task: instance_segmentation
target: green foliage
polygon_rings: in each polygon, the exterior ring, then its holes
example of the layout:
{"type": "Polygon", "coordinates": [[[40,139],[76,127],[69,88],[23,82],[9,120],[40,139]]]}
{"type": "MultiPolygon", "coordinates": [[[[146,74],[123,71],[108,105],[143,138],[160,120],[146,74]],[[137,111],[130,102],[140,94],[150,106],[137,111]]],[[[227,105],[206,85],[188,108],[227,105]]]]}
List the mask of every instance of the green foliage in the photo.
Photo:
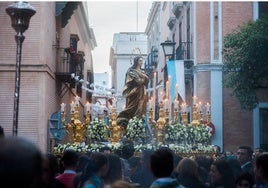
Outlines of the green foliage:
{"type": "Polygon", "coordinates": [[[225,87],[232,89],[232,93],[236,96],[239,101],[242,108],[246,109],[251,110],[257,106],[258,102],[258,98],[256,92],[259,89],[268,87],[268,16],[266,15],[254,22],[249,22],[241,27],[237,30],[229,34],[224,38],[223,55],[224,60],[223,69],[224,78],[223,83],[225,87]]]}

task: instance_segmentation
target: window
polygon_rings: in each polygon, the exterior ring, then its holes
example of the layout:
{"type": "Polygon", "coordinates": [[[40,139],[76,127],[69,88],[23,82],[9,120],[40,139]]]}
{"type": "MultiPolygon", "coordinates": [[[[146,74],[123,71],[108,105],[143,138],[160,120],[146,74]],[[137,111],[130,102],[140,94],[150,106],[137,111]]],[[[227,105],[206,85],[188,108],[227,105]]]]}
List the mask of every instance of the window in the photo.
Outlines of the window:
{"type": "Polygon", "coordinates": [[[268,16],[268,2],[259,2],[259,19],[263,14],[267,14],[268,16]]]}

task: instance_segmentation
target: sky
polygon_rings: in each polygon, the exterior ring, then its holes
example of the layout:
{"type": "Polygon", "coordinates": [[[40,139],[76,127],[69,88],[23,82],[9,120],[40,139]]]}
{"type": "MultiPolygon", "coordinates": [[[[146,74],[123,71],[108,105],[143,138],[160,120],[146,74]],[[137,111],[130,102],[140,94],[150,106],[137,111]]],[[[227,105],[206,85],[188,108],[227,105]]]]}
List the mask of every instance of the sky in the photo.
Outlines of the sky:
{"type": "Polygon", "coordinates": [[[110,49],[113,43],[113,37],[114,33],[125,32],[144,32],[147,24],[147,20],[151,7],[153,1],[88,1],[89,17],[89,27],[93,28],[97,44],[97,47],[92,51],[93,59],[93,65],[94,73],[102,73],[106,72],[110,73],[109,59],[110,53],[110,49]]]}

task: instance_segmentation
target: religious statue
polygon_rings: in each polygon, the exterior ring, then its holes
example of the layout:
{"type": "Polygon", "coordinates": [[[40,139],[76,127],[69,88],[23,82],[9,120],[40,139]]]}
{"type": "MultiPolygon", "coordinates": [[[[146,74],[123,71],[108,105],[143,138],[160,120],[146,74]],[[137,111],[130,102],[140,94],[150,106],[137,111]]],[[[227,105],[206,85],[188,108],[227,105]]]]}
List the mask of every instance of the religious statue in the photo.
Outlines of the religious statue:
{"type": "Polygon", "coordinates": [[[143,61],[143,60],[142,56],[136,56],[134,59],[134,63],[132,67],[129,68],[126,74],[125,83],[125,85],[123,89],[123,95],[126,99],[125,109],[118,114],[117,119],[117,125],[124,126],[125,130],[129,120],[135,116],[138,118],[143,118],[146,112],[146,87],[149,81],[149,78],[141,68],[143,61]]]}

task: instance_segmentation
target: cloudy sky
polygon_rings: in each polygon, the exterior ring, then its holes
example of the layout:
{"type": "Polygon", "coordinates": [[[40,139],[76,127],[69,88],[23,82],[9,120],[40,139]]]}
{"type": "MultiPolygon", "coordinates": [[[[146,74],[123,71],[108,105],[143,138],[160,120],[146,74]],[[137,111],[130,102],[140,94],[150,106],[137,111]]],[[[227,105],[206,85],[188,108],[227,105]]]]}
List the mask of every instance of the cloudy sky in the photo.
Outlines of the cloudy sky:
{"type": "Polygon", "coordinates": [[[114,33],[125,32],[144,32],[146,27],[148,15],[151,7],[152,1],[89,1],[89,24],[91,28],[93,28],[95,36],[97,43],[97,47],[93,51],[94,72],[97,73],[110,72],[109,62],[110,48],[112,46],[114,33]]]}

